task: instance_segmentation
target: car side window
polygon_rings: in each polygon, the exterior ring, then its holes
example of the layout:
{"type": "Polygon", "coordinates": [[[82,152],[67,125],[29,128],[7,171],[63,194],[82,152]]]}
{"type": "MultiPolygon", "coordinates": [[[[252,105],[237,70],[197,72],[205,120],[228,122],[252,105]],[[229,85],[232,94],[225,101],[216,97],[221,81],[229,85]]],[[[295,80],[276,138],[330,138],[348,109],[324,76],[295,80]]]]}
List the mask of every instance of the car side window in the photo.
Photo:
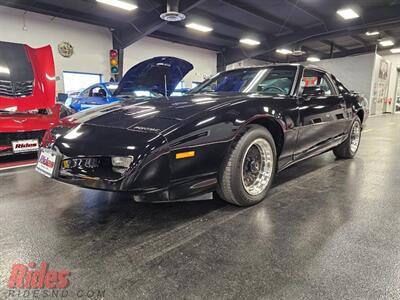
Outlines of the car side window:
{"type": "Polygon", "coordinates": [[[89,94],[91,89],[89,88],[85,89],[85,90],[81,92],[80,96],[83,97],[89,97],[89,94]]]}
{"type": "Polygon", "coordinates": [[[96,93],[97,94],[98,93],[101,87],[97,86],[96,86],[92,88],[89,93],[89,97],[94,97],[96,93]]]}
{"type": "Polygon", "coordinates": [[[330,96],[335,94],[334,89],[332,86],[326,73],[315,70],[308,69],[304,71],[303,80],[302,78],[303,95],[310,96],[314,95],[317,96],[330,96]]]}
{"type": "Polygon", "coordinates": [[[293,84],[296,73],[296,70],[292,68],[281,68],[277,69],[272,69],[258,85],[256,90],[261,93],[276,95],[282,94],[287,95],[289,94],[293,84]]]}
{"type": "Polygon", "coordinates": [[[348,89],[334,76],[333,75],[331,76],[335,83],[338,89],[338,90],[341,95],[348,94],[350,93],[348,89]]]}

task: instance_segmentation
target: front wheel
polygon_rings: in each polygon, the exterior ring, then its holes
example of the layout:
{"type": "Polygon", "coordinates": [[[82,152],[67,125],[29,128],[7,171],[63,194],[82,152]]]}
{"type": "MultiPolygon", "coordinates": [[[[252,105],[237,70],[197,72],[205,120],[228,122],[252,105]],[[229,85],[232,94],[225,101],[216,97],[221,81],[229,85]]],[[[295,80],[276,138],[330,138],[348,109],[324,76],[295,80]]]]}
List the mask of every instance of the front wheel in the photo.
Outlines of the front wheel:
{"type": "Polygon", "coordinates": [[[361,139],[361,129],[362,127],[361,122],[358,116],[354,119],[354,121],[353,122],[347,138],[342,144],[333,149],[333,151],[336,157],[342,159],[353,159],[356,154],[359,148],[360,143],[361,139]]]}
{"type": "Polygon", "coordinates": [[[235,143],[224,164],[220,175],[218,191],[219,195],[226,201],[239,206],[248,206],[253,205],[261,201],[265,198],[274,178],[277,158],[276,147],[272,135],[265,128],[258,125],[251,125],[246,128],[246,130],[235,143]]]}

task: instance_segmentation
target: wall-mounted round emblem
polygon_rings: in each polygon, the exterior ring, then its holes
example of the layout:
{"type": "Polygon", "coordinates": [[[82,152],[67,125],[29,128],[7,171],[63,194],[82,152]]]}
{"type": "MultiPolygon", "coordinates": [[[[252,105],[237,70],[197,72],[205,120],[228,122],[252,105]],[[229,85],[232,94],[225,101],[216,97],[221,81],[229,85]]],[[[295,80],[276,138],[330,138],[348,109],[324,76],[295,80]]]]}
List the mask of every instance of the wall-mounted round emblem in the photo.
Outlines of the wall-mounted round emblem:
{"type": "Polygon", "coordinates": [[[58,50],[61,56],[68,58],[72,56],[74,52],[74,49],[72,45],[68,42],[61,42],[58,46],[58,50]]]}

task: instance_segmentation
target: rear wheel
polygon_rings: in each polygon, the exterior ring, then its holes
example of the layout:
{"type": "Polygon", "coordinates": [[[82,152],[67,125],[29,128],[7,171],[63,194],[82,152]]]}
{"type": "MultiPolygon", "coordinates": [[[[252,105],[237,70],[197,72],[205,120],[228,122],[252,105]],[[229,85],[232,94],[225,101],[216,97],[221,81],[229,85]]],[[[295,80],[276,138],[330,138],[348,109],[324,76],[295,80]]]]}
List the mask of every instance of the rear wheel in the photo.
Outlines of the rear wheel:
{"type": "Polygon", "coordinates": [[[353,122],[347,138],[342,144],[333,149],[335,156],[341,159],[353,159],[356,154],[359,148],[360,143],[361,139],[361,135],[362,127],[361,122],[358,116],[357,116],[353,122]]]}
{"type": "Polygon", "coordinates": [[[219,195],[226,201],[239,206],[248,206],[253,205],[261,201],[265,198],[274,178],[276,166],[276,149],[273,137],[265,128],[258,125],[252,125],[247,127],[245,132],[238,138],[230,152],[228,157],[224,164],[220,175],[218,191],[219,195]]]}

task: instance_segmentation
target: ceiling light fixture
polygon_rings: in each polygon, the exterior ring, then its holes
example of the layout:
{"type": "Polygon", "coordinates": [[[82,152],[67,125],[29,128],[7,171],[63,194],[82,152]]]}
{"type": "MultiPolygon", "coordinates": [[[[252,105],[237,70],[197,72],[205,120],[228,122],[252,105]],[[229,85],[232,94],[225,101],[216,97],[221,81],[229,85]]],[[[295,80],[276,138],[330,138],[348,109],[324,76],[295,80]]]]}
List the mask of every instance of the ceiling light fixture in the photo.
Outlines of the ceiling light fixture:
{"type": "Polygon", "coordinates": [[[337,11],[338,16],[339,15],[346,20],[354,19],[359,18],[359,14],[354,11],[354,10],[350,8],[345,8],[347,9],[341,9],[337,11]]]}
{"type": "Polygon", "coordinates": [[[368,36],[373,36],[378,35],[381,33],[378,31],[374,31],[370,32],[368,30],[365,34],[368,36]]]}
{"type": "Polygon", "coordinates": [[[320,58],[312,56],[311,56],[307,58],[307,61],[312,62],[316,62],[320,61],[320,58]]]}
{"type": "Polygon", "coordinates": [[[241,39],[240,42],[240,43],[249,45],[254,46],[262,44],[259,41],[248,38],[243,38],[245,39],[241,39]]]}
{"type": "Polygon", "coordinates": [[[395,54],[399,54],[400,52],[400,48],[394,48],[390,50],[391,52],[391,53],[395,54]]]}
{"type": "Polygon", "coordinates": [[[195,23],[190,23],[185,25],[187,26],[185,27],[192,29],[203,32],[208,32],[213,31],[213,28],[203,25],[202,25],[195,23]]]}
{"type": "Polygon", "coordinates": [[[134,10],[138,8],[138,6],[124,1],[118,0],[96,0],[97,2],[105,4],[112,6],[129,11],[130,11],[134,10]]]}
{"type": "Polygon", "coordinates": [[[385,47],[389,47],[394,45],[394,42],[391,40],[383,40],[379,42],[381,46],[385,47]]]}
{"type": "Polygon", "coordinates": [[[291,54],[294,52],[288,49],[282,48],[281,49],[277,49],[276,52],[280,54],[287,55],[291,54]]]}
{"type": "Polygon", "coordinates": [[[185,14],[179,12],[179,0],[168,0],[167,3],[167,10],[166,12],[161,14],[160,17],[163,20],[170,22],[178,22],[183,20],[186,18],[185,14]]]}

